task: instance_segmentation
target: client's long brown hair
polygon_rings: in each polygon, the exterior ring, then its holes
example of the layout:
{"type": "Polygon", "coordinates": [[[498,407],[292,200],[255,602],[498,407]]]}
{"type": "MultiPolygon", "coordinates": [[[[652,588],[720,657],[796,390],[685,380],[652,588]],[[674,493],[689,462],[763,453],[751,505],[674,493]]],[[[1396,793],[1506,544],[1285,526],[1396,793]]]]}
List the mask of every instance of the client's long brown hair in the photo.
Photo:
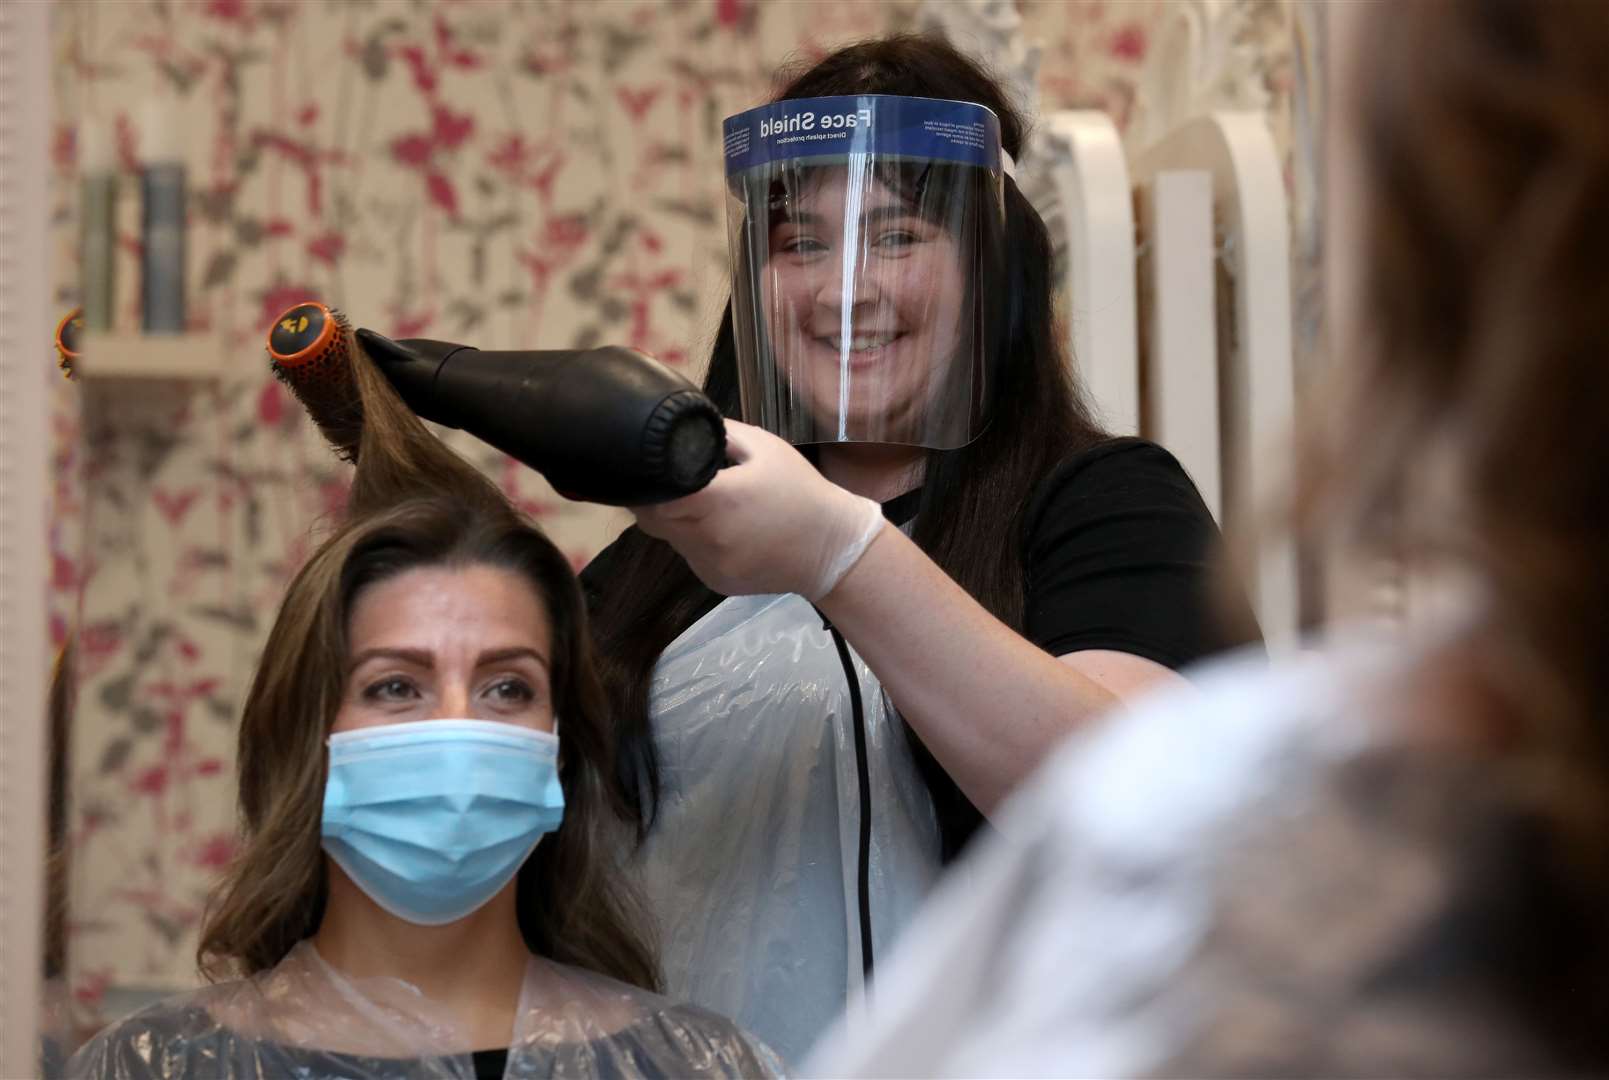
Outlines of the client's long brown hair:
{"type": "Polygon", "coordinates": [[[1312,418],[1299,517],[1310,529],[1343,527],[1349,538],[1471,571],[1486,593],[1472,667],[1502,713],[1508,771],[1563,837],[1570,872],[1601,896],[1609,894],[1609,492],[1609,10],[1595,0],[1417,0],[1374,14],[1355,77],[1363,180],[1362,347],[1340,367],[1345,383],[1312,418]]]}
{"type": "Polygon", "coordinates": [[[327,756],[324,742],[339,706],[346,677],[348,619],[356,594],[369,585],[417,566],[493,565],[523,575],[544,602],[553,632],[552,685],[555,714],[563,718],[560,775],[567,803],[563,824],[524,865],[518,876],[517,905],[522,933],[531,951],[651,989],[657,985],[657,969],[634,901],[612,862],[608,830],[621,827],[630,810],[617,784],[610,733],[579,587],[567,559],[536,527],[511,507],[497,487],[433,436],[405,406],[360,349],[353,348],[353,375],[365,417],[346,523],[316,551],[291,583],[266,644],[243,713],[237,753],[242,848],[208,905],[197,961],[209,979],[269,969],[319,927],[328,891],[320,834],[327,756]]]}

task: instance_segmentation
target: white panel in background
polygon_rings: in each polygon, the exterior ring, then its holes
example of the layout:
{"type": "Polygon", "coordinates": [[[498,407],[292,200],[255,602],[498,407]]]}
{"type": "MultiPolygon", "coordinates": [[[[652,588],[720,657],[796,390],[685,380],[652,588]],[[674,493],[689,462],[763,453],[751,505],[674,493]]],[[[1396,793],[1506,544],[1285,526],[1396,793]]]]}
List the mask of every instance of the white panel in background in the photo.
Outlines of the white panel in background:
{"type": "Polygon", "coordinates": [[[51,6],[43,3],[0,3],[0,1077],[37,1075],[42,964],[41,929],[44,910],[46,678],[50,659],[47,649],[48,389],[52,378],[51,347],[49,208],[51,96],[51,6]]]}
{"type": "Polygon", "coordinates": [[[1149,252],[1142,289],[1147,299],[1143,386],[1145,435],[1167,447],[1185,466],[1215,518],[1222,522],[1221,452],[1214,267],[1213,193],[1211,175],[1201,170],[1158,172],[1143,193],[1143,233],[1149,252]]]}
{"type": "Polygon", "coordinates": [[[1104,427],[1116,434],[1137,434],[1139,426],[1139,392],[1135,284],[1135,236],[1131,184],[1121,139],[1110,117],[1096,109],[1057,112],[1046,118],[1044,145],[1062,209],[1068,252],[1071,302],[1070,319],[1072,362],[1104,427]]]}
{"type": "MultiPolygon", "coordinates": [[[[1188,121],[1138,157],[1135,173],[1141,180],[1167,169],[1203,169],[1212,175],[1215,220],[1224,239],[1233,296],[1233,325],[1220,328],[1220,365],[1224,524],[1231,534],[1254,525],[1253,513],[1287,484],[1294,391],[1288,203],[1280,157],[1264,117],[1257,113],[1220,112],[1188,121]]],[[[1294,547],[1287,535],[1264,530],[1257,536],[1256,573],[1249,585],[1262,630],[1271,648],[1283,651],[1296,645],[1299,595],[1294,547]]]]}

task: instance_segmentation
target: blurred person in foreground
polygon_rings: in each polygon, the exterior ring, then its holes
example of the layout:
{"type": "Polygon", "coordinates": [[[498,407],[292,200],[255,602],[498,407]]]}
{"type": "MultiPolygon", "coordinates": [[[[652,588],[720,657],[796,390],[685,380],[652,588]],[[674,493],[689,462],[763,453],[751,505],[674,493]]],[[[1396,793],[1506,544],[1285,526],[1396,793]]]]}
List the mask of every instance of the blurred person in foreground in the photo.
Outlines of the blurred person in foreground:
{"type": "Polygon", "coordinates": [[[1228,660],[1194,673],[1195,689],[1166,692],[1075,738],[996,819],[999,831],[913,925],[871,990],[869,1023],[834,1028],[803,1070],[807,1075],[1312,1076],[1603,1075],[1609,1066],[1605,925],[1609,916],[1609,260],[1609,10],[1596,1],[1426,0],[1374,12],[1352,74],[1362,179],[1361,352],[1345,357],[1340,407],[1312,422],[1293,503],[1295,526],[1366,553],[1389,551],[1472,584],[1455,617],[1396,636],[1338,634],[1332,648],[1276,667],[1228,660]]]}

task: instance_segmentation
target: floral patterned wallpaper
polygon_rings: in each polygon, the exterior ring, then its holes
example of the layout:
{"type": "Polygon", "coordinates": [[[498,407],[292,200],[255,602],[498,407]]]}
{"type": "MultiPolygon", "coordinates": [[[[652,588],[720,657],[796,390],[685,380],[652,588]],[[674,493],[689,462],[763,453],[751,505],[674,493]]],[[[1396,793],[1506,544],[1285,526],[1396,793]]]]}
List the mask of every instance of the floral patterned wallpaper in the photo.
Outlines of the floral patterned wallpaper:
{"type": "MultiPolygon", "coordinates": [[[[242,695],[285,582],[342,508],[348,474],[268,371],[261,341],[275,314],[295,301],[317,296],[385,334],[462,340],[493,348],[629,343],[696,377],[724,297],[724,214],[718,122],[765,97],[779,62],[816,57],[845,41],[916,25],[916,0],[56,0],[55,294],[63,312],[77,302],[77,122],[92,116],[115,132],[121,190],[117,278],[120,316],[129,330],[137,323],[138,160],[144,102],[160,100],[182,136],[190,183],[190,329],[216,340],[225,377],[188,384],[94,379],[60,383],[54,416],[53,639],[79,630],[79,694],[72,743],[69,991],[87,1012],[115,987],[176,988],[194,984],[194,939],[208,885],[233,852],[232,738],[242,695]]],[[[1024,32],[1041,43],[1040,107],[1105,107],[1123,123],[1141,109],[1151,37],[1173,12],[1167,2],[1019,0],[1024,32]]],[[[623,525],[621,513],[563,501],[531,472],[469,440],[456,439],[581,565],[623,525]]],[[[1273,16],[1253,80],[1277,93],[1284,41],[1278,0],[1253,0],[1273,16]]]]}

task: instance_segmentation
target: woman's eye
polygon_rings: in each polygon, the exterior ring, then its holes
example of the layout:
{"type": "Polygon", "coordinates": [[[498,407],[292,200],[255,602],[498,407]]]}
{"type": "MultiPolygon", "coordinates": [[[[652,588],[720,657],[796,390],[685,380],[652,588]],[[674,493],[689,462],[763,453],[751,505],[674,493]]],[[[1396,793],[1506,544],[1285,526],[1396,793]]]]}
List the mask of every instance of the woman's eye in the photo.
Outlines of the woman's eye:
{"type": "Polygon", "coordinates": [[[381,679],[367,686],[363,691],[364,700],[382,702],[389,702],[411,700],[419,695],[417,689],[410,680],[400,677],[394,676],[381,679]]]}
{"type": "Polygon", "coordinates": [[[895,249],[907,247],[920,242],[921,238],[914,233],[907,231],[890,231],[879,236],[876,242],[878,247],[886,249],[895,249]]]}
{"type": "Polygon", "coordinates": [[[535,699],[535,691],[526,681],[516,678],[507,678],[499,681],[491,686],[487,692],[494,698],[505,703],[527,704],[535,699]]]}
{"type": "Polygon", "coordinates": [[[783,242],[780,246],[779,250],[785,253],[797,256],[811,255],[826,251],[826,246],[816,239],[809,237],[795,237],[783,242]]]}

